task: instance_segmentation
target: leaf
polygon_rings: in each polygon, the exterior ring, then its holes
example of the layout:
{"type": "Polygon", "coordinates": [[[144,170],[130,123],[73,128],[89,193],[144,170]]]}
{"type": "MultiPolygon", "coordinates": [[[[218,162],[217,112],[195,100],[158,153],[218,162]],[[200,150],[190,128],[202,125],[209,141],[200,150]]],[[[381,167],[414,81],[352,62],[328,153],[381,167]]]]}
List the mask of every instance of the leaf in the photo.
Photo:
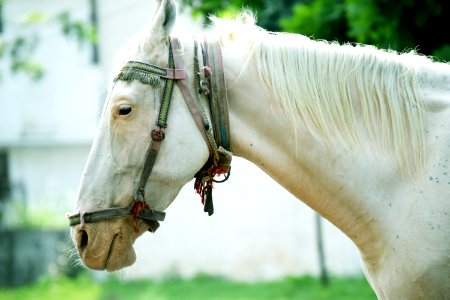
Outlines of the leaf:
{"type": "Polygon", "coordinates": [[[33,25],[34,24],[40,24],[45,23],[50,21],[50,17],[46,14],[42,12],[38,11],[36,11],[28,13],[22,17],[22,23],[33,25]]]}

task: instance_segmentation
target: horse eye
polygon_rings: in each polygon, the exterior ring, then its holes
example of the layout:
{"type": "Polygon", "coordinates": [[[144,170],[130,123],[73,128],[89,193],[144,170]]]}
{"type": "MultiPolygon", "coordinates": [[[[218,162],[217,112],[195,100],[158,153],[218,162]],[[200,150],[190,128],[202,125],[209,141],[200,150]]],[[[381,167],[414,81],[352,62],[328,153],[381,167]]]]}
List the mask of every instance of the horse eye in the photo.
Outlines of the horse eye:
{"type": "Polygon", "coordinates": [[[121,105],[119,108],[119,115],[124,115],[122,116],[130,114],[132,111],[132,107],[128,105],[121,105]]]}

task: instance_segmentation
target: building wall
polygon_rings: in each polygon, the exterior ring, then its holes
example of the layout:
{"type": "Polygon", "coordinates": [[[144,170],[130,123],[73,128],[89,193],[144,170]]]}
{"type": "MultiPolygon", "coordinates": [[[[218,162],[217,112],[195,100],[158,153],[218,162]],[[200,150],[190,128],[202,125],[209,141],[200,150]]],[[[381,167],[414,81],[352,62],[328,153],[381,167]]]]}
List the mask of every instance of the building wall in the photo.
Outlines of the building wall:
{"type": "Polygon", "coordinates": [[[72,18],[86,20],[89,13],[87,2],[75,0],[61,1],[46,0],[42,1],[24,0],[15,1],[9,0],[3,2],[3,31],[1,37],[9,46],[16,37],[37,37],[39,42],[32,58],[44,65],[44,77],[37,81],[22,73],[13,74],[10,70],[10,62],[7,57],[1,60],[1,70],[3,77],[0,83],[0,121],[0,151],[6,154],[8,163],[8,175],[11,188],[11,200],[34,209],[51,207],[62,217],[69,207],[73,207],[77,187],[96,127],[101,108],[100,68],[91,62],[91,46],[78,44],[74,38],[68,38],[63,35],[61,26],[55,19],[58,14],[64,11],[70,11],[72,18]],[[40,12],[49,20],[28,25],[24,21],[31,12],[40,12]]]}
{"type": "Polygon", "coordinates": [[[39,40],[39,45],[32,57],[43,64],[45,68],[45,75],[41,81],[35,81],[22,74],[12,74],[8,68],[9,61],[2,61],[2,68],[3,78],[0,91],[0,104],[4,109],[0,110],[0,146],[20,145],[31,146],[35,143],[79,143],[88,144],[92,139],[100,108],[99,70],[91,61],[91,48],[87,46],[79,46],[75,39],[67,39],[61,33],[61,26],[55,21],[39,24],[25,25],[23,21],[28,13],[33,11],[42,12],[51,19],[64,10],[70,10],[73,18],[86,20],[88,14],[87,1],[70,0],[66,1],[45,0],[41,1],[25,0],[14,1],[9,0],[4,2],[3,16],[4,20],[4,32],[1,38],[10,43],[14,37],[23,36],[28,37],[37,36],[39,40]]]}
{"type": "Polygon", "coordinates": [[[12,198],[13,201],[25,201],[31,209],[36,210],[40,207],[46,210],[52,210],[59,214],[61,218],[64,218],[64,214],[74,208],[77,188],[89,150],[89,145],[59,145],[52,144],[48,145],[38,145],[26,147],[14,147],[9,149],[10,176],[14,192],[12,198]]]}
{"type": "MultiPolygon", "coordinates": [[[[55,208],[58,213],[75,207],[76,191],[105,96],[114,53],[133,33],[145,27],[153,17],[156,1],[142,0],[98,1],[99,39],[100,65],[92,65],[90,47],[79,47],[75,41],[62,38],[57,25],[52,24],[37,28],[23,28],[18,20],[25,11],[43,10],[51,14],[67,8],[77,17],[88,20],[88,1],[73,0],[61,1],[6,0],[5,5],[5,38],[31,30],[37,30],[44,38],[35,56],[46,65],[46,76],[41,82],[34,82],[23,76],[10,76],[0,83],[0,105],[9,109],[0,110],[0,147],[9,153],[11,181],[17,186],[16,195],[22,196],[28,204],[55,208]]],[[[193,192],[193,182],[187,184],[167,212],[167,217],[156,234],[146,234],[136,242],[137,263],[123,272],[127,277],[161,277],[175,274],[191,276],[201,272],[246,280],[265,279],[308,273],[317,274],[318,266],[313,212],[249,162],[236,158],[233,163],[233,173],[229,181],[214,188],[215,214],[209,218],[203,211],[199,197],[193,192]]],[[[331,271],[338,274],[360,274],[361,270],[356,249],[346,237],[326,221],[324,227],[327,263],[331,271]]],[[[200,27],[192,24],[186,10],[175,30],[180,34],[190,35],[200,31],[200,27]]]]}

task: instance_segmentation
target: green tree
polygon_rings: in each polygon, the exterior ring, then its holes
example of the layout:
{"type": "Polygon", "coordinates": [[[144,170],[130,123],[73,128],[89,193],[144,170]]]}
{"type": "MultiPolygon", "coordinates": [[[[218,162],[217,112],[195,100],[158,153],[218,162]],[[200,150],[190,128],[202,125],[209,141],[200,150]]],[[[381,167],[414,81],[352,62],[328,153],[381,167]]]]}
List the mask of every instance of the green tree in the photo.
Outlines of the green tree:
{"type": "Polygon", "coordinates": [[[342,42],[350,42],[375,45],[382,48],[387,48],[401,51],[415,49],[421,53],[435,56],[440,59],[450,61],[450,39],[447,34],[443,34],[448,26],[450,18],[450,1],[442,0],[399,0],[395,1],[385,0],[299,0],[295,1],[285,0],[281,1],[255,0],[244,1],[240,0],[182,0],[183,4],[192,7],[194,15],[205,17],[211,14],[222,16],[235,13],[242,8],[251,8],[258,16],[258,25],[272,31],[283,31],[304,34],[318,39],[335,40],[342,42]]]}

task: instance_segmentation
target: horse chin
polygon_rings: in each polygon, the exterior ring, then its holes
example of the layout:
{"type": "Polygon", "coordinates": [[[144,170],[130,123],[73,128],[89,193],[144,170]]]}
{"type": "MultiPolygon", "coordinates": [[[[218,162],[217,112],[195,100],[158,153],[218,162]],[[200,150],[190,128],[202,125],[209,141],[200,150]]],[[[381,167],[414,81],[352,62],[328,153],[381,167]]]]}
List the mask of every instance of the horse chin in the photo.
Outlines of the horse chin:
{"type": "Polygon", "coordinates": [[[136,260],[136,254],[133,247],[134,241],[141,235],[149,229],[149,226],[143,222],[138,222],[137,226],[139,230],[136,230],[135,224],[129,220],[118,220],[103,221],[87,224],[82,228],[76,227],[72,234],[74,242],[76,246],[82,262],[88,268],[96,270],[106,270],[110,272],[116,271],[132,265],[136,260]]]}
{"type": "Polygon", "coordinates": [[[107,271],[110,272],[116,271],[129,266],[133,265],[136,260],[136,254],[133,247],[129,246],[125,251],[110,251],[110,253],[106,261],[106,265],[105,266],[107,271]]]}

